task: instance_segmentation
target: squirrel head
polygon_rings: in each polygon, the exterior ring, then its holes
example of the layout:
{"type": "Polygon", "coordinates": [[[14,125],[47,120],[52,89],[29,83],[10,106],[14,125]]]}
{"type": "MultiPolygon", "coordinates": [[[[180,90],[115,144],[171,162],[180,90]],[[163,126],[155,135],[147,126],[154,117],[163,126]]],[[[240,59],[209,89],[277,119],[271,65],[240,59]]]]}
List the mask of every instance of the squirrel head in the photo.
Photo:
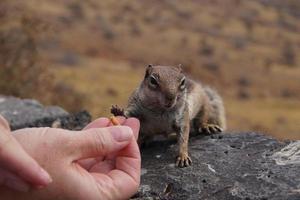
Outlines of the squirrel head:
{"type": "Polygon", "coordinates": [[[175,67],[169,66],[158,66],[148,65],[146,70],[144,79],[141,86],[142,87],[141,94],[142,101],[148,108],[153,109],[159,109],[168,110],[173,108],[177,105],[183,102],[185,97],[186,91],[186,80],[185,76],[182,72],[182,66],[180,65],[175,67]]]}

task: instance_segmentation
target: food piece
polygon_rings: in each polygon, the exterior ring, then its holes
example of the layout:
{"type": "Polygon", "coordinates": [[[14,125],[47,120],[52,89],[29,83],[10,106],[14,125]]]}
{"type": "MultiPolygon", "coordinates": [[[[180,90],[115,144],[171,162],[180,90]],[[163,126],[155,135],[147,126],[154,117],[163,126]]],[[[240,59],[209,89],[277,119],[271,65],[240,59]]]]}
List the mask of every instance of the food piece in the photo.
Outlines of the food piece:
{"type": "Polygon", "coordinates": [[[121,124],[119,123],[118,119],[114,116],[111,116],[113,117],[110,117],[110,120],[112,124],[116,126],[121,124]]]}

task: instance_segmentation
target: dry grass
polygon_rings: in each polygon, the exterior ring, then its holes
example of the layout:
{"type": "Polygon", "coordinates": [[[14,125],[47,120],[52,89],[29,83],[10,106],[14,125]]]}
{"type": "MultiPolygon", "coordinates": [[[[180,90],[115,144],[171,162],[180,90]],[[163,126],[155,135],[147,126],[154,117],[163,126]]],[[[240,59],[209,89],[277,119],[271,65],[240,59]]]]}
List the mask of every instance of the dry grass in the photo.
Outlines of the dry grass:
{"type": "Polygon", "coordinates": [[[298,15],[300,6],[299,0],[248,1],[232,0],[201,0],[197,1],[187,0],[184,4],[179,1],[138,1],[126,0],[122,1],[112,0],[103,1],[95,0],[84,1],[76,0],[48,0],[44,1],[32,0],[23,1],[11,0],[20,8],[41,19],[45,19],[49,25],[51,33],[37,43],[38,49],[43,62],[49,67],[63,87],[56,93],[59,98],[52,102],[63,106],[70,110],[87,109],[96,117],[102,115],[108,115],[111,104],[125,105],[128,97],[143,76],[143,68],[147,63],[172,65],[181,63],[185,65],[185,71],[194,78],[209,84],[217,88],[225,99],[229,122],[230,130],[256,130],[266,132],[281,138],[300,138],[299,116],[298,111],[300,95],[300,20],[298,15]],[[79,99],[83,102],[81,106],[79,99]]]}
{"type": "Polygon", "coordinates": [[[236,99],[226,99],[225,102],[228,117],[229,129],[234,131],[239,130],[250,131],[257,131],[268,134],[281,139],[300,139],[300,132],[299,134],[300,126],[299,122],[300,116],[299,108],[300,106],[300,102],[296,100],[276,99],[255,99],[247,101],[240,101],[236,99]]]}
{"type": "Polygon", "coordinates": [[[48,67],[46,62],[42,58],[41,54],[38,48],[43,36],[45,37],[48,35],[47,30],[47,22],[32,13],[24,7],[20,10],[20,5],[7,1],[2,1],[0,4],[0,66],[0,93],[3,95],[10,95],[23,98],[32,98],[37,99],[46,104],[56,104],[59,102],[60,105],[71,111],[77,111],[81,109],[84,97],[79,97],[80,93],[73,91],[75,90],[62,82],[58,82],[53,76],[48,67]],[[66,96],[62,97],[56,94],[65,94],[66,96]],[[76,101],[77,107],[73,106],[76,101]]]}
{"type": "Polygon", "coordinates": [[[127,62],[113,62],[109,60],[97,59],[86,59],[81,61],[84,67],[75,68],[71,70],[69,68],[61,67],[53,68],[53,71],[57,79],[63,81],[74,88],[84,96],[89,98],[85,102],[84,107],[91,112],[94,117],[111,115],[110,110],[111,105],[115,105],[116,104],[125,107],[130,94],[137,86],[143,75],[143,70],[130,67],[127,62]]]}
{"type": "MultiPolygon", "coordinates": [[[[139,68],[133,68],[125,61],[113,62],[109,60],[98,59],[82,60],[82,64],[86,67],[75,68],[71,70],[65,67],[56,67],[53,71],[58,79],[64,80],[67,84],[71,85],[84,96],[89,97],[84,105],[92,114],[95,118],[101,116],[110,116],[110,105],[117,104],[124,107],[130,94],[136,87],[142,79],[144,71],[139,68]],[[96,63],[101,63],[101,65],[95,64],[96,63]]],[[[300,127],[299,121],[300,117],[299,106],[300,108],[300,102],[296,100],[280,98],[255,98],[248,100],[241,100],[236,98],[226,97],[224,98],[228,121],[229,130],[234,131],[256,131],[268,134],[281,139],[300,139],[299,133],[300,127]]]]}

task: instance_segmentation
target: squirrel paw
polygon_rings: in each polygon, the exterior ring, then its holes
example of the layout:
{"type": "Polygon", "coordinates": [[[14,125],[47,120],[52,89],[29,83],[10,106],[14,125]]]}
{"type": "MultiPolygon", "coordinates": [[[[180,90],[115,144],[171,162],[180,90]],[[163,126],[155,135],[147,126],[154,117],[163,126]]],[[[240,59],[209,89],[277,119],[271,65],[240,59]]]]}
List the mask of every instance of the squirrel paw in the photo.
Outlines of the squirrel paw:
{"type": "Polygon", "coordinates": [[[111,113],[115,116],[125,116],[124,109],[122,109],[117,105],[112,105],[111,109],[111,113]]]}
{"type": "Polygon", "coordinates": [[[177,167],[181,167],[181,168],[190,166],[192,164],[192,160],[191,159],[188,155],[187,153],[183,154],[179,154],[181,155],[177,156],[176,165],[177,167]]]}
{"type": "Polygon", "coordinates": [[[223,131],[221,127],[215,124],[205,124],[205,125],[200,128],[199,127],[199,132],[211,134],[218,133],[223,131]]]}

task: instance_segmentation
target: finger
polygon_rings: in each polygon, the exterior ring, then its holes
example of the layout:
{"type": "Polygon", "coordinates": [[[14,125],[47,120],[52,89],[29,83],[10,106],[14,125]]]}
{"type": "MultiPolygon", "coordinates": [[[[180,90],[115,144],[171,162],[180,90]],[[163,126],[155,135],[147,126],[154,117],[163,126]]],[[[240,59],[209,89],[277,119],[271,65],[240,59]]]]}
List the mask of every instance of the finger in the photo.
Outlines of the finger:
{"type": "MultiPolygon", "coordinates": [[[[130,127],[132,129],[134,136],[137,141],[138,137],[140,126],[139,120],[135,118],[130,118],[126,119],[125,117],[118,117],[119,123],[120,121],[122,125],[130,127]]],[[[114,159],[116,156],[116,154],[110,154],[105,158],[110,159],[114,159]]]]}
{"type": "MultiPolygon", "coordinates": [[[[85,130],[93,128],[101,128],[105,127],[112,126],[111,120],[107,118],[98,118],[86,126],[83,130],[85,130]]],[[[102,155],[101,157],[95,158],[91,158],[80,160],[78,162],[82,167],[88,170],[90,170],[92,166],[96,165],[99,161],[104,159],[104,157],[102,155]]],[[[116,118],[120,124],[125,124],[123,123],[127,120],[125,119],[127,118],[120,116],[116,118]]],[[[112,156],[109,156],[109,160],[110,158],[112,159],[114,158],[113,154],[112,156]]]]}
{"type": "MultiPolygon", "coordinates": [[[[88,124],[83,130],[85,130],[95,128],[101,128],[109,126],[110,120],[110,119],[102,117],[103,118],[99,118],[88,124]]],[[[78,162],[81,166],[87,170],[88,170],[94,165],[99,161],[97,160],[103,160],[104,157],[102,156],[98,158],[91,158],[80,160],[78,162]]]]}
{"type": "Polygon", "coordinates": [[[108,175],[111,177],[112,181],[113,184],[112,189],[119,191],[119,192],[114,195],[116,195],[115,199],[126,199],[133,195],[137,190],[140,183],[141,161],[141,159],[139,149],[137,144],[135,140],[134,140],[127,146],[121,151],[119,156],[116,159],[116,163],[115,165],[116,169],[111,171],[108,175]]]}
{"type": "Polygon", "coordinates": [[[76,159],[92,158],[93,157],[105,156],[111,153],[116,152],[128,145],[131,140],[134,136],[132,131],[129,127],[125,126],[112,126],[114,127],[101,128],[87,129],[89,130],[82,131],[70,138],[70,143],[71,147],[69,146],[65,148],[71,149],[75,149],[70,153],[73,153],[76,159]]]}
{"type": "Polygon", "coordinates": [[[10,131],[10,127],[8,123],[5,119],[5,118],[0,115],[0,131],[2,126],[4,130],[5,128],[5,130],[10,131]]]}
{"type": "Polygon", "coordinates": [[[135,140],[132,140],[130,144],[120,151],[116,159],[115,164],[115,169],[111,171],[106,175],[100,172],[104,171],[100,168],[95,167],[92,174],[99,184],[100,185],[105,185],[105,194],[109,194],[110,198],[108,199],[129,199],[137,190],[140,183],[141,159],[139,149],[137,144],[135,140]]]}
{"type": "Polygon", "coordinates": [[[133,130],[133,134],[134,134],[136,141],[138,138],[140,126],[140,123],[138,119],[134,118],[128,118],[123,125],[128,126],[133,130]]]}
{"type": "MultiPolygon", "coordinates": [[[[139,120],[135,118],[130,118],[126,119],[125,117],[121,117],[117,120],[120,120],[122,123],[122,125],[130,127],[132,129],[134,136],[137,141],[138,137],[140,126],[139,120]]],[[[115,159],[116,155],[117,154],[110,154],[105,158],[110,159],[115,159]]]]}
{"type": "Polygon", "coordinates": [[[52,181],[49,175],[45,170],[41,168],[35,160],[27,154],[21,146],[15,139],[12,135],[8,134],[4,134],[0,132],[0,165],[4,168],[9,169],[11,172],[16,174],[25,180],[37,186],[42,187],[47,185],[52,181]]]}
{"type": "Polygon", "coordinates": [[[211,133],[215,133],[216,131],[214,127],[212,125],[210,128],[209,126],[209,130],[211,133]]]}
{"type": "Polygon", "coordinates": [[[87,125],[83,130],[85,130],[93,128],[101,128],[109,126],[110,120],[107,118],[99,118],[95,120],[87,125]]]}
{"type": "Polygon", "coordinates": [[[140,151],[137,143],[134,139],[128,146],[121,151],[116,159],[116,169],[121,170],[125,172],[130,176],[137,181],[139,181],[140,178],[139,173],[140,173],[141,159],[140,151]]]}
{"type": "Polygon", "coordinates": [[[223,132],[222,128],[218,126],[216,126],[216,128],[218,131],[219,132],[223,132]]]}
{"type": "Polygon", "coordinates": [[[0,168],[0,186],[3,185],[4,185],[14,190],[18,191],[25,192],[29,191],[30,187],[30,185],[26,182],[22,180],[22,179],[10,172],[4,169],[0,168]]]}
{"type": "MultiPolygon", "coordinates": [[[[99,118],[95,120],[86,126],[83,130],[85,130],[93,128],[101,128],[110,126],[114,126],[113,125],[110,120],[111,119],[105,118],[99,118]]],[[[121,116],[118,116],[117,119],[120,124],[123,124],[125,122],[126,118],[121,116]]]]}

